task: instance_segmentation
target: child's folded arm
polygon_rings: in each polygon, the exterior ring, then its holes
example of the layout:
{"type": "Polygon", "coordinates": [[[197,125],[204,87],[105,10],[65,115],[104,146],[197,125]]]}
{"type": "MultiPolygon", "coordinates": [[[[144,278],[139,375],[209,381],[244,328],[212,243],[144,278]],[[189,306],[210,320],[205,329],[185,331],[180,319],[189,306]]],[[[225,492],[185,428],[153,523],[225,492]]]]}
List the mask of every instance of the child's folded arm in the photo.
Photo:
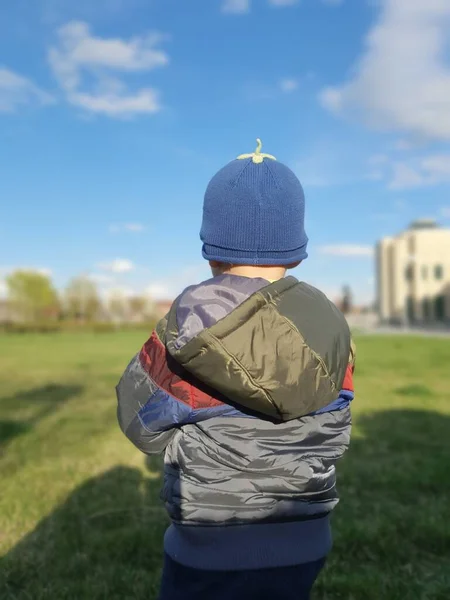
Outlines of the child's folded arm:
{"type": "Polygon", "coordinates": [[[174,436],[180,416],[174,413],[175,404],[168,402],[162,390],[156,386],[141,367],[138,354],[133,359],[125,371],[116,389],[118,404],[117,414],[120,427],[124,434],[138,449],[147,454],[158,454],[163,452],[174,436]]]}

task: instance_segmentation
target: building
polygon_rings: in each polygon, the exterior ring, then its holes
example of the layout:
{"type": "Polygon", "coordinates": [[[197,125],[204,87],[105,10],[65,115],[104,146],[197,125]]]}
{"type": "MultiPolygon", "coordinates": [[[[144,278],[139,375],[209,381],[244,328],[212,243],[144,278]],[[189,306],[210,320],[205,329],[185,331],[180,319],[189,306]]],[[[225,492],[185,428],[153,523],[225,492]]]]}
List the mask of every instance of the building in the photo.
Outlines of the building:
{"type": "Polygon", "coordinates": [[[17,310],[14,309],[9,301],[0,298],[0,325],[5,324],[12,323],[20,321],[20,315],[17,310]]]}
{"type": "Polygon", "coordinates": [[[167,315],[170,310],[173,303],[173,300],[160,300],[156,302],[154,307],[155,311],[155,316],[158,318],[162,318],[167,315]]]}
{"type": "Polygon", "coordinates": [[[0,299],[0,324],[9,322],[12,320],[11,315],[11,309],[9,304],[7,300],[0,299]]]}
{"type": "Polygon", "coordinates": [[[385,323],[404,324],[443,322],[450,322],[450,229],[439,227],[433,220],[420,220],[413,223],[408,230],[393,238],[384,238],[377,245],[377,274],[378,308],[381,321],[385,323]]]}

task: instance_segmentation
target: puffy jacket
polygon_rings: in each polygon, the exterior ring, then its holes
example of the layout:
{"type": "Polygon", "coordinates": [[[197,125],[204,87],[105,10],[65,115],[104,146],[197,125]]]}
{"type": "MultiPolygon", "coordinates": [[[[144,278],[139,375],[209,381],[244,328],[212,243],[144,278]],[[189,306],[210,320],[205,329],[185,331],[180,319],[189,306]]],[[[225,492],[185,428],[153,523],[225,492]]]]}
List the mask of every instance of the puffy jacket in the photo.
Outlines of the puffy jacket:
{"type": "Polygon", "coordinates": [[[134,357],[117,386],[119,423],[126,436],[145,454],[165,452],[165,470],[162,496],[172,522],[165,538],[165,549],[173,559],[191,567],[211,569],[248,569],[296,564],[324,557],[332,546],[328,516],[337,503],[335,465],[350,443],[350,404],[353,398],[354,349],[346,319],[322,292],[291,277],[269,284],[266,280],[224,275],[186,289],[175,302],[167,317],[162,320],[138,355],[134,357]]]}

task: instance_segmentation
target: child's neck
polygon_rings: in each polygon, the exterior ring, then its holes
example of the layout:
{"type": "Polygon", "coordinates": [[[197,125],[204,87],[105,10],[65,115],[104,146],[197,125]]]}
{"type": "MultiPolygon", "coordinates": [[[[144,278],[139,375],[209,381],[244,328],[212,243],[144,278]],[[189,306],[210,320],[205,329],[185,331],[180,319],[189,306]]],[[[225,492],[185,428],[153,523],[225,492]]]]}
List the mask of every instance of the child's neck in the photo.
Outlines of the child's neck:
{"type": "Polygon", "coordinates": [[[234,265],[221,272],[224,274],[229,274],[251,278],[262,278],[272,282],[283,278],[286,273],[286,268],[279,266],[252,266],[234,265]]]}

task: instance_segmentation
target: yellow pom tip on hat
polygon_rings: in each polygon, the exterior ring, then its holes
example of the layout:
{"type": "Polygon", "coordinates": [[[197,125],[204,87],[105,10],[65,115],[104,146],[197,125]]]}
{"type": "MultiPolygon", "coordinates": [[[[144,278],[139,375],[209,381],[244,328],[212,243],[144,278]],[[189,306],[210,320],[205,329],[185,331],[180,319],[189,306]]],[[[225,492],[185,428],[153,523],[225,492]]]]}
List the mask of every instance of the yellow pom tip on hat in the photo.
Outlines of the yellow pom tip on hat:
{"type": "Polygon", "coordinates": [[[242,154],[237,157],[237,160],[242,160],[251,158],[254,164],[258,164],[262,163],[265,158],[276,161],[277,159],[273,156],[269,154],[261,153],[262,143],[258,137],[257,142],[257,147],[254,153],[242,154]]]}

